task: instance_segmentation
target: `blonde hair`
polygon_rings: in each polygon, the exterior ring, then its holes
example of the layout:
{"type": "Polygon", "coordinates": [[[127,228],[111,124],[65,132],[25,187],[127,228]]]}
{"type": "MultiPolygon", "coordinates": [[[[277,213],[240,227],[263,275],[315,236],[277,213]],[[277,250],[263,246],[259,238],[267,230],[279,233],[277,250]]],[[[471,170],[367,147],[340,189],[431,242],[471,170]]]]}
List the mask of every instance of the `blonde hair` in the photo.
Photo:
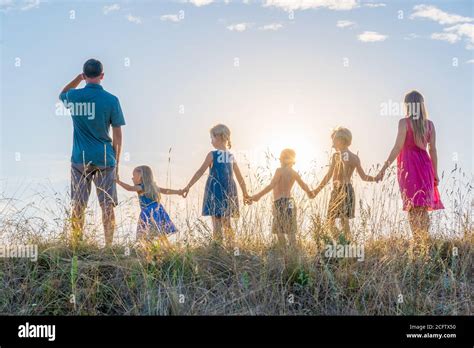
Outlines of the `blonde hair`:
{"type": "Polygon", "coordinates": [[[210,134],[215,137],[219,137],[224,141],[226,142],[226,145],[230,150],[231,146],[231,140],[230,138],[231,134],[230,130],[226,125],[222,124],[217,124],[219,125],[216,125],[210,129],[210,134]]]}
{"type": "Polygon", "coordinates": [[[288,148],[283,150],[282,151],[280,155],[280,161],[283,163],[281,164],[290,165],[294,165],[296,162],[296,154],[294,150],[288,148]]]}
{"type": "Polygon", "coordinates": [[[335,128],[332,133],[331,136],[332,139],[336,139],[335,138],[343,140],[346,146],[350,146],[352,141],[352,134],[350,130],[344,127],[338,126],[340,127],[335,128]]]}
{"type": "Polygon", "coordinates": [[[414,137],[423,143],[426,137],[426,131],[425,122],[428,118],[428,114],[424,102],[424,98],[422,94],[415,90],[413,90],[405,95],[404,101],[407,115],[411,120],[413,127],[414,137]]]}
{"type": "Polygon", "coordinates": [[[143,165],[135,168],[141,175],[141,178],[143,186],[143,195],[150,199],[160,203],[161,197],[158,187],[155,182],[152,170],[149,166],[143,165]]]}

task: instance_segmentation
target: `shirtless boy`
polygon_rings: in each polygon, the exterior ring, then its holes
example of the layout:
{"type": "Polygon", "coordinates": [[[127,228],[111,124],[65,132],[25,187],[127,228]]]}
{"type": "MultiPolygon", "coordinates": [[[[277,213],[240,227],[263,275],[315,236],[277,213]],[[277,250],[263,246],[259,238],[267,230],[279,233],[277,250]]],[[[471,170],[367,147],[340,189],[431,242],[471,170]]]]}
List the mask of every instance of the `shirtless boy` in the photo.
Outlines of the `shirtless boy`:
{"type": "Polygon", "coordinates": [[[278,243],[281,248],[291,247],[295,245],[297,225],[296,218],[296,207],[295,202],[291,195],[292,188],[295,182],[312,198],[314,197],[308,185],[302,180],[300,176],[292,167],[295,163],[295,159],[296,155],[294,150],[290,149],[285,149],[281,152],[280,159],[281,167],[277,169],[272,179],[270,184],[258,193],[250,197],[250,201],[257,201],[263,196],[273,190],[274,201],[273,210],[273,219],[272,232],[277,235],[278,243]]]}
{"type": "Polygon", "coordinates": [[[338,217],[342,222],[344,236],[348,239],[350,235],[349,219],[354,218],[355,208],[355,199],[354,190],[351,181],[352,175],[355,169],[356,169],[362,180],[372,182],[377,181],[375,177],[367,175],[362,168],[360,160],[358,156],[349,150],[352,139],[352,135],[349,129],[342,127],[338,127],[333,132],[331,136],[334,147],[336,151],[332,157],[329,169],[327,173],[317,188],[312,192],[311,196],[316,196],[332,178],[333,182],[333,186],[328,207],[328,223],[332,234],[335,230],[335,221],[338,217]]]}

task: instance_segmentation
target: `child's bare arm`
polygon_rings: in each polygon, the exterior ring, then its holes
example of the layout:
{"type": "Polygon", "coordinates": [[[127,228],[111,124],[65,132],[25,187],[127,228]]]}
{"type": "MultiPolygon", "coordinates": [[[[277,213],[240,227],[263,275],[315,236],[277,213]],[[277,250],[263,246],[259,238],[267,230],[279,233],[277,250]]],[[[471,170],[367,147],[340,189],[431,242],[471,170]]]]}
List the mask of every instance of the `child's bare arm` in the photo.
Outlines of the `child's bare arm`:
{"type": "Polygon", "coordinates": [[[251,198],[253,201],[257,201],[263,196],[271,191],[275,186],[279,180],[280,178],[280,171],[281,170],[277,169],[271,181],[271,183],[258,193],[252,196],[251,198]]]}
{"type": "Polygon", "coordinates": [[[159,187],[159,192],[163,194],[172,195],[172,194],[181,195],[183,194],[183,190],[179,190],[164,188],[159,187]]]}
{"type": "Polygon", "coordinates": [[[212,152],[209,152],[200,168],[199,168],[191,179],[187,186],[185,187],[184,191],[188,191],[201,177],[207,169],[211,165],[213,157],[212,156],[212,152]]]}
{"type": "Polygon", "coordinates": [[[116,180],[117,184],[123,188],[128,191],[134,192],[138,192],[142,191],[142,190],[141,186],[137,185],[130,185],[123,182],[119,180],[116,180]]]}
{"type": "Polygon", "coordinates": [[[240,187],[243,193],[245,199],[249,197],[246,187],[245,181],[238,166],[237,162],[234,161],[233,164],[233,169],[240,187]]]}
{"type": "Polygon", "coordinates": [[[373,182],[376,181],[376,177],[372,176],[366,174],[361,165],[361,161],[360,161],[359,157],[356,157],[356,169],[359,175],[363,181],[373,182]]]}
{"type": "Polygon", "coordinates": [[[331,160],[330,166],[327,173],[322,180],[318,186],[313,192],[313,194],[318,194],[326,185],[331,179],[333,175],[334,171],[335,163],[335,156],[334,154],[331,160]]]}
{"type": "Polygon", "coordinates": [[[311,195],[311,191],[312,192],[308,185],[304,182],[299,174],[295,171],[294,172],[294,177],[299,186],[309,195],[311,195]]]}

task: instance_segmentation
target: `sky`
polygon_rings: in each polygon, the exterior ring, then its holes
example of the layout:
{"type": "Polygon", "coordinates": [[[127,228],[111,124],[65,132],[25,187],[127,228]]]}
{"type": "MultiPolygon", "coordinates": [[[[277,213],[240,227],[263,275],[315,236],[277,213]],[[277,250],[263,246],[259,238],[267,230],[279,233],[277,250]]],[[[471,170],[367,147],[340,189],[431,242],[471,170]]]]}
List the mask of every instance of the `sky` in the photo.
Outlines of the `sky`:
{"type": "MultiPolygon", "coordinates": [[[[67,83],[80,73],[85,60],[93,57],[102,61],[105,73],[103,87],[119,98],[127,124],[123,129],[123,154],[120,175],[127,182],[134,167],[143,164],[151,165],[160,186],[184,187],[211,149],[208,129],[218,122],[231,128],[233,149],[247,178],[259,170],[268,174],[279,164],[275,159],[265,160],[268,154],[275,156],[285,147],[295,148],[297,155],[296,168],[303,174],[314,171],[317,177],[309,183],[315,186],[323,174],[331,148],[330,130],[339,125],[348,127],[353,133],[352,151],[358,153],[366,170],[386,160],[395,140],[398,120],[404,115],[400,105],[406,93],[415,88],[424,95],[429,115],[436,127],[440,173],[459,165],[468,175],[473,176],[473,126],[474,6],[472,1],[371,1],[303,0],[225,1],[200,0],[182,1],[26,1],[0,0],[1,69],[0,84],[0,191],[3,197],[12,197],[26,204],[35,196],[31,193],[46,187],[67,195],[69,184],[69,164],[72,145],[72,121],[67,115],[57,115],[58,94],[67,83]]],[[[203,178],[196,190],[202,195],[203,178]]],[[[132,194],[120,191],[121,200],[132,194]]]]}

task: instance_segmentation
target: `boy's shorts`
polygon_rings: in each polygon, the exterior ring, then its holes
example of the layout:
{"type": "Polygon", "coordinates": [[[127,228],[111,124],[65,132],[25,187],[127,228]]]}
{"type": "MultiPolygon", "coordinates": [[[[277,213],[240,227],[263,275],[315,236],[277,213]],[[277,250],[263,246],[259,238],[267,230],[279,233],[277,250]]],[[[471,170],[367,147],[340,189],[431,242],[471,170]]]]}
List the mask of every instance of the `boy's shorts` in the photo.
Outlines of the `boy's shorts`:
{"type": "Polygon", "coordinates": [[[86,207],[91,191],[91,184],[93,181],[95,185],[99,203],[103,208],[111,205],[114,207],[118,204],[116,184],[116,167],[101,167],[90,164],[85,165],[81,164],[71,163],[71,198],[73,205],[77,204],[86,207]]]}
{"type": "Polygon", "coordinates": [[[329,219],[343,218],[347,218],[352,219],[355,215],[355,196],[353,186],[349,183],[344,184],[335,185],[332,190],[329,202],[327,215],[329,219]]]}
{"type": "Polygon", "coordinates": [[[293,198],[282,197],[274,202],[273,209],[273,218],[272,233],[281,234],[296,234],[297,229],[296,214],[296,205],[293,198]]]}

